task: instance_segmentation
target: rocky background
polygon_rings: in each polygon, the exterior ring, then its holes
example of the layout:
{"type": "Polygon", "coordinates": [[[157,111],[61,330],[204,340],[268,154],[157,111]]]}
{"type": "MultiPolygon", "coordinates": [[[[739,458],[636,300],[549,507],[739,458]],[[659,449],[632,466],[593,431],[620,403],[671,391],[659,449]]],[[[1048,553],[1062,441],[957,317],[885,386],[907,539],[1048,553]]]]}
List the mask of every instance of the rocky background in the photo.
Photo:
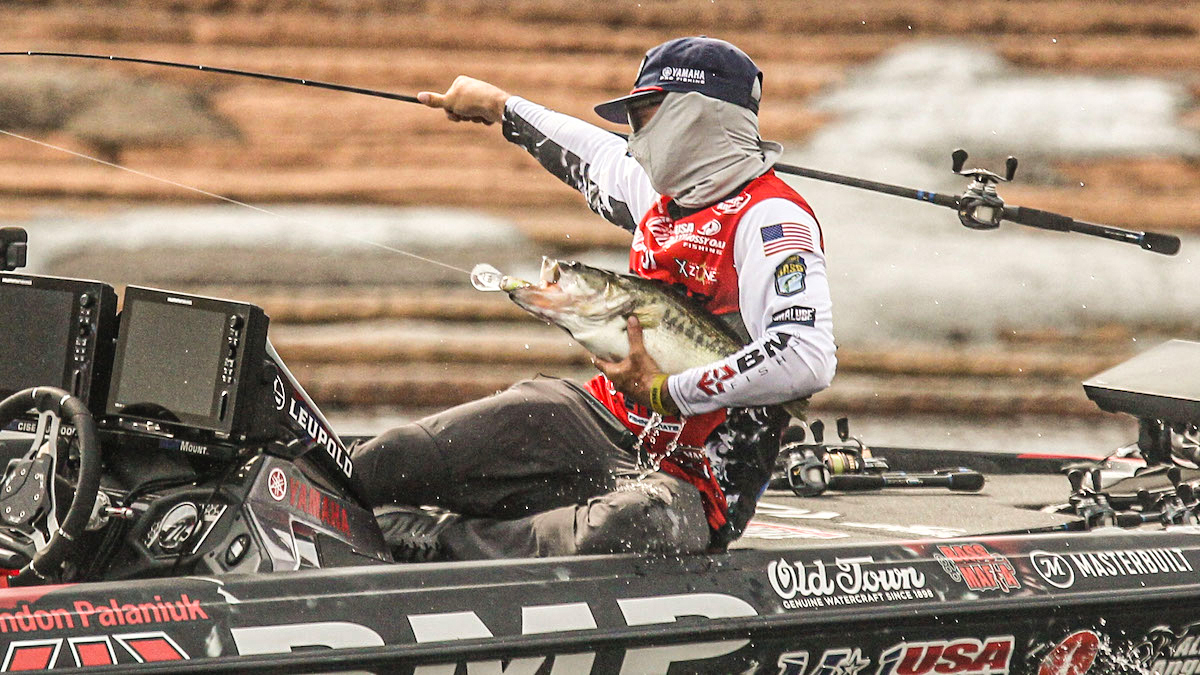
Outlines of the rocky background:
{"type": "MultiPolygon", "coordinates": [[[[957,193],[967,184],[948,172],[951,149],[971,150],[969,164],[998,169],[1010,152],[1022,161],[1015,184],[1000,187],[1006,201],[1129,228],[1171,232],[1184,238],[1184,252],[1171,259],[1117,243],[1006,226],[998,232],[967,232],[950,210],[802,179],[791,181],[813,203],[826,230],[840,346],[838,379],[812,402],[821,416],[851,414],[870,441],[1010,447],[1045,448],[1132,440],[1130,421],[1098,411],[1077,382],[1168,338],[1194,339],[1200,327],[1200,273],[1192,263],[1200,238],[1200,3],[1175,1],[1035,0],[930,0],[575,2],[556,0],[425,2],[414,0],[26,0],[0,4],[0,49],[81,51],[240,68],[406,93],[444,89],[458,72],[487,79],[510,91],[600,124],[590,105],[627,91],[645,48],[680,34],[705,34],[731,40],[751,54],[766,73],[761,129],[790,149],[784,161],[921,188],[957,193]]],[[[464,270],[483,260],[515,273],[531,273],[541,255],[568,256],[619,266],[628,236],[589,213],[582,199],[485,126],[448,123],[440,113],[404,103],[215,74],[118,64],[8,56],[0,58],[0,130],[134,169],[135,174],[10,135],[0,135],[0,223],[30,230],[33,271],[173,288],[255,301],[272,316],[273,341],[315,399],[357,431],[492,392],[534,372],[585,376],[587,355],[558,331],[531,320],[503,298],[475,292],[461,272],[379,248],[402,249],[464,270]],[[218,194],[267,211],[230,205],[205,193],[218,194]]]]}

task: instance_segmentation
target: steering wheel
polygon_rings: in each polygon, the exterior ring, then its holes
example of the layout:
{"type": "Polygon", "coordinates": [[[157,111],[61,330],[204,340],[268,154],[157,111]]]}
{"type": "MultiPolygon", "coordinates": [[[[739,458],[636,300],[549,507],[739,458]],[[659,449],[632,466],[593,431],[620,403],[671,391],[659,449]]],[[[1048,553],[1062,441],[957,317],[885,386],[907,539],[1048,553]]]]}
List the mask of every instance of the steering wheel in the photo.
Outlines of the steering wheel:
{"type": "Polygon", "coordinates": [[[38,423],[31,449],[23,456],[10,461],[0,484],[0,567],[19,570],[9,581],[10,585],[30,585],[45,582],[70,553],[92,514],[96,502],[101,472],[101,455],[95,424],[91,414],[81,400],[60,389],[49,387],[36,387],[17,392],[0,402],[0,430],[31,409],[38,413],[38,423]],[[54,483],[61,426],[63,422],[73,425],[78,446],[80,463],[78,479],[70,506],[59,525],[56,511],[54,483]]]}

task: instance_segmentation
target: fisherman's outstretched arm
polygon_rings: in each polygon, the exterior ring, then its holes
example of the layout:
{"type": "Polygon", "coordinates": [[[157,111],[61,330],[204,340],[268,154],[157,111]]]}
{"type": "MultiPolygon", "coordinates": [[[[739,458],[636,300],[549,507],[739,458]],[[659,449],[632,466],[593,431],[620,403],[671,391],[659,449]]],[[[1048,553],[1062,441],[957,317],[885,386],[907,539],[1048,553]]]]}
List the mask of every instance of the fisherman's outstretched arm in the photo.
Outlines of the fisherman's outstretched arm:
{"type": "Polygon", "coordinates": [[[673,400],[685,416],[723,408],[781,403],[810,395],[829,386],[837,366],[832,329],[832,307],[819,225],[809,213],[785,199],[770,199],[754,206],[740,221],[734,247],[742,318],[753,341],[731,357],[669,377],[667,386],[673,400]],[[774,243],[786,237],[786,243],[810,239],[810,245],[774,243]]]}
{"type": "Polygon", "coordinates": [[[506,139],[526,149],[551,173],[581,193],[592,210],[611,222],[631,232],[636,229],[640,214],[648,210],[657,196],[644,171],[626,152],[626,142],[614,134],[578,119],[515,96],[507,100],[503,129],[506,139]]]}
{"type": "Polygon", "coordinates": [[[626,152],[626,141],[601,128],[565,114],[559,113],[473,78],[459,76],[445,94],[422,92],[417,97],[427,105],[445,109],[451,120],[488,123],[503,122],[503,132],[506,139],[526,149],[548,171],[583,194],[591,210],[617,225],[632,232],[636,228],[639,215],[647,211],[657,196],[643,170],[626,152]]]}

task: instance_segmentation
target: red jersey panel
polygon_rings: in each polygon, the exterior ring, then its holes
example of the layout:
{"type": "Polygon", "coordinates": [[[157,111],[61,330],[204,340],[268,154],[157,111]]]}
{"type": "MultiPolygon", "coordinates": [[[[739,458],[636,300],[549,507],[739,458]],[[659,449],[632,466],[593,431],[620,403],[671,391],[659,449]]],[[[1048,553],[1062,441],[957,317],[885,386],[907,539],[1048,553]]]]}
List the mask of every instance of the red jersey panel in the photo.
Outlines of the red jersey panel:
{"type": "MultiPolygon", "coordinates": [[[[630,255],[630,271],[639,276],[679,286],[716,315],[739,311],[739,290],[733,250],[737,228],[742,216],[752,205],[770,198],[783,198],[798,205],[811,214],[812,210],[804,199],[773,173],[769,171],[750,183],[735,197],[675,220],[668,213],[669,198],[662,196],[645,215],[635,232],[630,255]]],[[[719,410],[685,419],[669,416],[645,438],[644,449],[652,455],[662,457],[673,440],[677,440],[677,448],[662,460],[661,470],[691,483],[700,491],[710,527],[718,530],[726,521],[727,506],[724,495],[715,478],[703,449],[709,436],[726,418],[725,410],[719,410]]],[[[652,413],[649,409],[625,399],[602,374],[587,383],[588,390],[633,433],[641,435],[652,413]]]]}

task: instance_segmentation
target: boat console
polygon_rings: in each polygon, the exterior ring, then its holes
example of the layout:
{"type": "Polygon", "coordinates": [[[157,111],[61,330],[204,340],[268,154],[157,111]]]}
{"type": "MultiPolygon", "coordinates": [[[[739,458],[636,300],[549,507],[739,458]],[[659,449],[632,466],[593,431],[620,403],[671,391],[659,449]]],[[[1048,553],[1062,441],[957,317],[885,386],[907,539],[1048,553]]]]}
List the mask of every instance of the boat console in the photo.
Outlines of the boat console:
{"type": "Polygon", "coordinates": [[[117,326],[117,297],[112,287],[101,282],[0,272],[0,314],[4,328],[0,333],[0,398],[31,386],[56,386],[83,400],[93,411],[102,411],[107,390],[117,326]]]}
{"type": "Polygon", "coordinates": [[[354,495],[350,453],[272,347],[267,337],[269,319],[260,307],[247,303],[132,286],[125,288],[119,314],[117,290],[101,282],[0,271],[0,431],[17,432],[0,441],[0,452],[8,463],[0,496],[0,512],[29,513],[18,522],[0,521],[0,568],[29,571],[45,551],[71,548],[61,572],[34,568],[38,576],[59,581],[126,578],[191,573],[255,572],[391,562],[374,517],[354,495]],[[100,466],[100,457],[82,457],[93,452],[104,457],[94,504],[75,505],[82,490],[87,465],[100,466]],[[86,524],[77,535],[58,536],[71,520],[76,509],[85,509],[86,524]],[[39,477],[40,487],[23,476],[39,477]]]}

